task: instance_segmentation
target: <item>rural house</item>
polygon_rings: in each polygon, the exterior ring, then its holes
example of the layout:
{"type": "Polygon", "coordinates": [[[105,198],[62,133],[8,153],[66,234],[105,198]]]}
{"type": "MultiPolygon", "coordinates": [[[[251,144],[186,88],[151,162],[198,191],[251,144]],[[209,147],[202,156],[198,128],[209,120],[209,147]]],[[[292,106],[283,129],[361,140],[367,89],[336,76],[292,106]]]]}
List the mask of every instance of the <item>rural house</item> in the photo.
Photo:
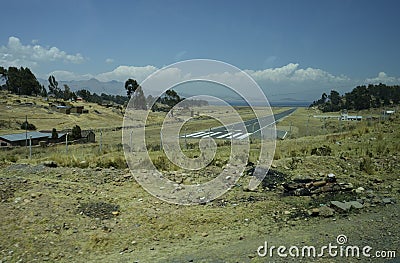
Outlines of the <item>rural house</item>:
{"type": "MultiPolygon", "coordinates": [[[[22,146],[29,145],[29,141],[31,137],[32,143],[32,145],[39,145],[39,142],[43,142],[42,141],[46,142],[46,144],[52,141],[51,137],[52,135],[50,131],[50,133],[44,132],[38,132],[34,131],[32,132],[12,134],[2,135],[0,137],[0,146],[22,146]]],[[[59,134],[57,141],[62,140],[65,138],[65,133],[59,133],[58,136],[59,134]]]]}
{"type": "Polygon", "coordinates": [[[95,133],[91,130],[82,130],[81,133],[82,138],[85,138],[86,140],[86,142],[90,143],[94,143],[95,141],[95,133]]]}

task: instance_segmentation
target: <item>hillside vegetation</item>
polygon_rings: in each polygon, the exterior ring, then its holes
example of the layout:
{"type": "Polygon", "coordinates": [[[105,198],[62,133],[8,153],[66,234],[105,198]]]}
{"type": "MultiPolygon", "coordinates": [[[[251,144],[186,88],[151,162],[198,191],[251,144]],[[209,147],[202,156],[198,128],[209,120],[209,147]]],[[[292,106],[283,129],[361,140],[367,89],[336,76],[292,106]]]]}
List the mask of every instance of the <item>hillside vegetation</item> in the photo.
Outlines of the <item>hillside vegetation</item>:
{"type": "MultiPolygon", "coordinates": [[[[0,151],[0,259],[4,262],[57,262],[265,262],[266,258],[257,256],[257,248],[267,241],[277,245],[295,245],[308,244],[318,246],[335,243],[338,234],[345,234],[349,239],[349,244],[364,246],[368,240],[375,249],[394,250],[400,246],[398,235],[399,228],[400,164],[400,118],[397,114],[381,119],[382,108],[363,110],[358,114],[375,117],[361,122],[342,122],[337,119],[319,119],[311,116],[325,114],[314,108],[300,108],[277,124],[277,128],[288,132],[287,139],[277,142],[272,171],[255,191],[248,190],[249,172],[257,160],[260,141],[252,138],[248,169],[230,191],[213,201],[202,205],[186,206],[165,203],[144,190],[126,167],[121,141],[122,114],[118,110],[89,103],[75,102],[89,109],[89,114],[67,115],[49,111],[41,98],[2,94],[1,105],[2,134],[20,131],[14,123],[25,120],[25,116],[40,129],[61,129],[78,124],[84,129],[103,129],[102,146],[100,151],[99,132],[96,132],[96,143],[69,145],[67,153],[64,144],[43,148],[35,147],[30,160],[26,147],[0,151]],[[331,173],[335,174],[338,183],[350,188],[345,191],[316,193],[304,196],[288,194],[283,186],[303,180],[322,181],[331,173]],[[343,211],[332,206],[331,201],[343,202],[357,200],[363,203],[362,208],[343,211]],[[322,207],[330,209],[327,215],[318,214],[322,207]],[[24,102],[32,102],[33,106],[26,106],[24,102]]],[[[153,112],[147,128],[149,152],[157,167],[181,187],[210,180],[223,168],[230,153],[230,141],[219,140],[217,155],[205,171],[181,171],[168,162],[159,147],[160,125],[165,116],[165,112],[153,112]]],[[[185,127],[190,132],[216,125],[215,120],[199,115],[185,127]]],[[[189,148],[182,142],[183,151],[192,158],[198,154],[198,140],[188,140],[189,148]]],[[[204,110],[223,117],[234,113],[222,107],[208,106],[204,110]]],[[[251,119],[255,115],[246,107],[235,108],[244,119],[251,119]]],[[[177,121],[189,118],[190,111],[174,112],[177,121]]],[[[313,258],[317,262],[343,262],[342,258],[313,258]]],[[[274,258],[274,262],[298,262],[297,258],[274,258]]],[[[145,111],[135,110],[133,118],[141,116],[145,111]]],[[[285,110],[285,108],[275,108],[274,113],[285,110]]],[[[361,262],[356,257],[347,262],[361,262]]]]}

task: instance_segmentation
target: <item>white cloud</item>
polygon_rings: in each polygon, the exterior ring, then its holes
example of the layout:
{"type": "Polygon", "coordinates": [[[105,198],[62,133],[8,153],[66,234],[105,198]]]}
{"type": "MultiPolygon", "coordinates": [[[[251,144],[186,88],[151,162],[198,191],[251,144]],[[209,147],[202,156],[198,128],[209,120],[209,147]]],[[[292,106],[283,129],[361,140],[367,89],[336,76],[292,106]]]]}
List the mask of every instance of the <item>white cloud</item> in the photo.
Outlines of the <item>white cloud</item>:
{"type": "Polygon", "coordinates": [[[45,76],[48,76],[52,75],[58,80],[65,81],[69,81],[76,80],[74,81],[84,80],[88,80],[92,78],[94,78],[94,76],[90,74],[86,74],[82,75],[74,73],[74,72],[59,70],[51,72],[45,76]]]}
{"type": "Polygon", "coordinates": [[[373,78],[367,78],[365,81],[366,84],[377,84],[381,83],[390,85],[391,84],[400,84],[400,78],[393,77],[389,76],[384,72],[379,72],[377,77],[373,78]]]}
{"type": "Polygon", "coordinates": [[[104,61],[109,64],[114,62],[114,59],[110,58],[108,58],[104,61]]]}
{"type": "MultiPolygon", "coordinates": [[[[284,66],[276,68],[269,68],[257,71],[251,70],[244,71],[251,76],[264,91],[269,98],[273,100],[286,99],[313,100],[317,98],[324,92],[328,92],[333,88],[341,93],[349,91],[361,82],[342,75],[335,75],[321,69],[315,68],[303,68],[297,63],[290,63],[284,66]]],[[[229,85],[242,86],[248,88],[248,83],[245,77],[237,72],[226,72],[216,70],[216,73],[208,75],[200,75],[196,76],[192,75],[189,69],[183,69],[172,67],[160,72],[152,76],[151,80],[145,82],[143,88],[149,93],[154,94],[180,82],[193,79],[208,79],[229,85]]],[[[128,66],[119,66],[111,71],[93,75],[89,74],[84,75],[62,70],[54,71],[47,75],[54,75],[57,80],[86,80],[94,78],[104,82],[115,80],[124,82],[129,78],[135,79],[140,83],[159,69],[154,66],[149,65],[144,67],[128,66]]],[[[365,83],[373,83],[400,84],[400,78],[392,77],[381,71],[377,77],[365,79],[365,83]]],[[[205,70],[204,73],[209,72],[209,70],[205,70]]]]}
{"type": "Polygon", "coordinates": [[[128,78],[132,78],[137,80],[139,83],[152,73],[156,71],[157,69],[156,67],[148,65],[148,66],[141,67],[129,66],[119,66],[112,71],[99,74],[95,76],[98,80],[103,81],[108,81],[115,80],[125,82],[128,78]]]}
{"type": "Polygon", "coordinates": [[[276,83],[285,82],[297,82],[316,81],[320,81],[339,82],[348,80],[347,76],[335,76],[327,72],[320,69],[312,68],[301,69],[297,63],[291,63],[279,68],[271,68],[259,71],[247,70],[245,71],[249,74],[257,81],[271,81],[276,83]]]}
{"type": "MultiPolygon", "coordinates": [[[[85,60],[83,56],[78,53],[74,55],[66,53],[67,52],[61,50],[56,47],[45,47],[36,44],[32,45],[23,45],[18,37],[10,36],[7,46],[0,46],[0,64],[3,66],[36,66],[39,62],[43,62],[60,60],[65,62],[76,63],[80,63],[85,60]]],[[[33,40],[33,43],[37,43],[37,41],[33,40]]]]}

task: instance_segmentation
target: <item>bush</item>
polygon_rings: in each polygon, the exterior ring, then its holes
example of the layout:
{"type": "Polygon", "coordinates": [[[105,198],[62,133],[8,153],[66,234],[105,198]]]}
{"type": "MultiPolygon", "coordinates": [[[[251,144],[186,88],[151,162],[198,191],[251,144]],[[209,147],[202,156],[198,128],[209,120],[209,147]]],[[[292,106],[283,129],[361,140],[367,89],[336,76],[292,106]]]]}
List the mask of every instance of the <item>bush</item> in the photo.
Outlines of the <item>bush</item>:
{"type": "Polygon", "coordinates": [[[54,127],[52,130],[52,133],[51,138],[54,139],[58,139],[58,133],[54,127]]]}
{"type": "Polygon", "coordinates": [[[34,124],[30,123],[29,124],[26,120],[25,122],[21,124],[21,129],[26,130],[36,130],[36,126],[34,124]]]}
{"type": "Polygon", "coordinates": [[[361,160],[360,165],[360,170],[365,172],[370,175],[374,173],[374,166],[372,162],[371,158],[367,157],[365,157],[361,160]]]}
{"type": "Polygon", "coordinates": [[[72,140],[80,139],[82,137],[81,133],[81,129],[80,126],[76,125],[72,128],[72,135],[71,133],[72,140]]]}
{"type": "Polygon", "coordinates": [[[158,169],[156,170],[167,171],[174,171],[178,170],[178,167],[170,161],[167,157],[163,156],[159,156],[159,157],[153,160],[153,165],[158,169]]]}
{"type": "Polygon", "coordinates": [[[311,151],[311,155],[326,156],[330,156],[332,152],[331,148],[328,146],[325,145],[321,147],[313,148],[311,151]]]}

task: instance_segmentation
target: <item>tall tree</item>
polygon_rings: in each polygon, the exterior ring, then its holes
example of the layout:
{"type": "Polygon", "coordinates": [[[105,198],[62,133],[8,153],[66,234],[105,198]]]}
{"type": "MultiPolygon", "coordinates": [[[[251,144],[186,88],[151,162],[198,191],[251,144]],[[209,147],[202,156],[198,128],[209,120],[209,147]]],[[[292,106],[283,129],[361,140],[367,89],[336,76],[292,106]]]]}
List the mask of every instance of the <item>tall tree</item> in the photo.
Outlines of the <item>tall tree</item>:
{"type": "Polygon", "coordinates": [[[335,90],[331,90],[330,95],[328,96],[330,104],[329,107],[331,108],[328,110],[332,111],[336,111],[340,110],[340,107],[342,102],[340,94],[336,91],[335,90]]]}
{"type": "Polygon", "coordinates": [[[142,88],[139,85],[138,87],[134,93],[133,96],[133,105],[135,109],[146,110],[147,108],[146,103],[146,99],[143,92],[142,88]]]}
{"type": "Polygon", "coordinates": [[[4,79],[3,80],[7,81],[7,69],[1,66],[0,67],[0,79],[4,79]]]}
{"type": "Polygon", "coordinates": [[[139,86],[139,85],[136,80],[129,78],[125,83],[125,90],[126,88],[128,98],[130,99],[132,95],[137,89],[139,86]]]}
{"type": "Polygon", "coordinates": [[[70,87],[66,84],[64,84],[63,98],[64,100],[68,100],[73,98],[73,93],[71,91],[70,87]]]}
{"type": "Polygon", "coordinates": [[[61,94],[61,90],[58,87],[58,83],[53,75],[50,75],[48,79],[49,83],[48,88],[49,86],[49,92],[54,94],[57,97],[55,98],[59,98],[61,94]]]}
{"type": "Polygon", "coordinates": [[[1,78],[6,78],[6,85],[8,90],[13,93],[21,95],[37,95],[41,93],[41,88],[40,84],[33,73],[31,72],[29,68],[23,68],[9,67],[8,70],[2,69],[2,76],[6,76],[1,78]]]}

